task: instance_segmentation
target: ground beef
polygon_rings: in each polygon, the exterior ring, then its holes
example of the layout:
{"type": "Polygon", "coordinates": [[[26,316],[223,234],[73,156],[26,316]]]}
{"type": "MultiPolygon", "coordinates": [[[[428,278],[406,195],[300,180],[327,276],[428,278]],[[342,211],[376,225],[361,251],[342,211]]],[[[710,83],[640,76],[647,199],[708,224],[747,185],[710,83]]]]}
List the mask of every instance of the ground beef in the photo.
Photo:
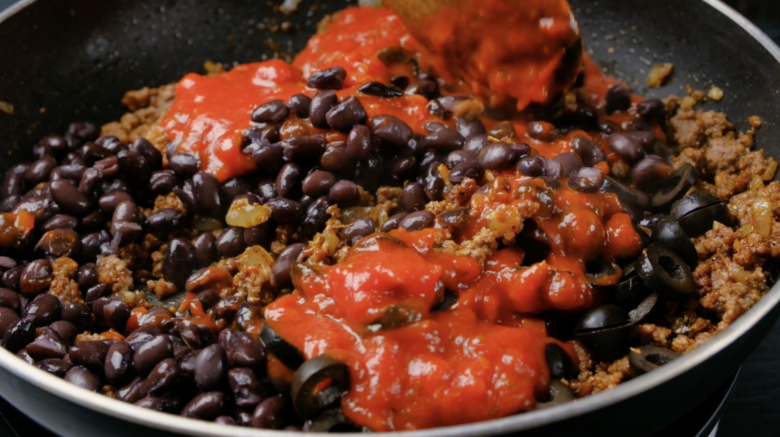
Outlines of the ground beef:
{"type": "Polygon", "coordinates": [[[72,303],[83,303],[82,294],[78,288],[78,284],[73,279],[76,275],[79,267],[77,262],[69,258],[64,257],[56,260],[52,263],[52,267],[54,278],[50,286],[49,293],[56,296],[66,305],[72,303]]]}
{"type": "Polygon", "coordinates": [[[152,213],[159,211],[160,209],[169,208],[175,209],[179,211],[186,211],[185,205],[181,200],[175,193],[171,192],[166,195],[160,195],[155,198],[154,207],[152,213]]]}
{"type": "Polygon", "coordinates": [[[147,136],[152,128],[171,106],[175,97],[175,83],[157,88],[151,88],[145,87],[139,90],[127,92],[121,102],[131,111],[123,115],[118,122],[112,122],[102,126],[101,135],[114,135],[124,142],[134,141],[138,138],[147,136]]]}
{"type": "Polygon", "coordinates": [[[715,226],[715,227],[702,236],[692,239],[700,260],[704,260],[716,253],[722,253],[729,256],[733,253],[733,245],[736,239],[735,233],[733,229],[724,225],[715,226]]]}
{"type": "Polygon", "coordinates": [[[121,259],[116,255],[110,255],[106,256],[98,256],[96,265],[98,273],[98,282],[102,284],[110,284],[114,293],[131,290],[134,284],[132,272],[129,269],[126,260],[121,259]]]}
{"type": "Polygon", "coordinates": [[[638,326],[637,330],[637,334],[641,343],[644,344],[649,344],[660,347],[669,348],[669,338],[673,331],[669,328],[652,324],[643,324],[638,326]]]}

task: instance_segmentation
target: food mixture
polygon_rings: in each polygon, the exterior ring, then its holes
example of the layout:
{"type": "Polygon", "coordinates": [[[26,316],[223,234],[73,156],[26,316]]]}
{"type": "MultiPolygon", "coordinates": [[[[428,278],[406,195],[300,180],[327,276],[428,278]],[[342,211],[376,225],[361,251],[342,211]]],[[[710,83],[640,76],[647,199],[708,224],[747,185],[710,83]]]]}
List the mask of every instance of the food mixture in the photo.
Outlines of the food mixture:
{"type": "MultiPolygon", "coordinates": [[[[480,85],[460,82],[442,64],[389,8],[353,7],[328,18],[291,65],[277,59],[184,76],[177,84],[128,92],[122,101],[130,112],[101,128],[86,122],[71,123],[64,135],[49,134],[33,147],[37,161],[13,165],[0,183],[0,282],[0,334],[3,346],[31,364],[83,388],[142,407],[228,425],[311,431],[410,430],[478,422],[556,405],[607,390],[691,351],[728,326],[761,299],[773,280],[774,258],[780,255],[780,183],[772,182],[778,163],[754,147],[755,116],[748,132],[736,132],[724,114],[695,109],[705,94],[645,100],[605,75],[588,59],[550,52],[528,55],[550,67],[532,77],[511,69],[514,78],[567,85],[543,90],[511,87],[498,73],[480,85]],[[561,82],[556,64],[577,60],[575,83],[561,82]],[[512,117],[503,121],[492,111],[511,101],[512,117]]],[[[545,24],[567,50],[581,46],[567,29],[545,24]]]]}

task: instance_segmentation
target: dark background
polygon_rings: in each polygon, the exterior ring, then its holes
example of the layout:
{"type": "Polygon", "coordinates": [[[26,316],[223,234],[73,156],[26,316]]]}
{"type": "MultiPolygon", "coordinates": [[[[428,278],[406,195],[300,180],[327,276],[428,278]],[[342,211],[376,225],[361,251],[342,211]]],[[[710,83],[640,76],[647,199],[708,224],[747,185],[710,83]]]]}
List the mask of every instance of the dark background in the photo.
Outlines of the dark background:
{"type": "MultiPolygon", "coordinates": [[[[720,424],[718,437],[750,436],[757,437],[778,435],[780,427],[780,377],[780,322],[760,346],[748,359],[744,365],[733,398],[720,424]]],[[[726,0],[726,2],[753,21],[780,44],[780,0],[726,0]]],[[[4,9],[14,2],[14,0],[0,0],[0,10],[4,9]]]]}

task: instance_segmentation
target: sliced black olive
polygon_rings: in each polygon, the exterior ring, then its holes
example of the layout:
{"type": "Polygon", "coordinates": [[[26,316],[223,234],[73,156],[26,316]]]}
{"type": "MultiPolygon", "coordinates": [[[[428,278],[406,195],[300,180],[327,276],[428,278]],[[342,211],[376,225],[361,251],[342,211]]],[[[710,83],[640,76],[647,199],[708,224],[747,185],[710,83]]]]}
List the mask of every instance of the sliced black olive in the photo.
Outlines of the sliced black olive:
{"type": "Polygon", "coordinates": [[[575,400],[574,396],[569,387],[559,380],[553,380],[550,382],[549,393],[549,401],[545,402],[541,402],[536,404],[535,410],[543,409],[570,402],[575,400]]]}
{"type": "Polygon", "coordinates": [[[358,92],[365,94],[383,97],[399,97],[404,95],[403,91],[393,87],[388,86],[379,82],[370,82],[358,88],[358,92]]]}
{"type": "Polygon", "coordinates": [[[337,403],[349,384],[349,377],[347,365],[339,361],[323,356],[319,356],[303,363],[294,374],[292,384],[291,392],[293,404],[300,417],[305,419],[314,417],[319,413],[337,403]]]}
{"type": "Polygon", "coordinates": [[[654,312],[659,307],[660,297],[657,292],[653,292],[645,297],[637,307],[629,312],[629,316],[632,324],[636,325],[644,322],[649,319],[654,312]]]}
{"type": "Polygon", "coordinates": [[[634,222],[632,222],[632,224],[635,230],[640,237],[640,238],[642,242],[642,247],[647,247],[652,241],[651,237],[649,236],[645,230],[634,222]]]}
{"type": "Polygon", "coordinates": [[[698,171],[690,163],[686,163],[674,171],[670,179],[652,196],[651,205],[654,208],[659,208],[673,203],[682,198],[695,183],[698,177],[698,171]]]}
{"type": "Polygon", "coordinates": [[[599,258],[586,262],[586,268],[585,275],[589,283],[599,286],[603,286],[614,285],[619,278],[617,277],[618,271],[615,265],[599,258]]]}
{"type": "Polygon", "coordinates": [[[634,268],[634,263],[630,263],[624,270],[624,275],[622,280],[612,288],[609,298],[611,302],[627,310],[635,308],[647,294],[651,291],[636,274],[634,268]]]}
{"type": "Polygon", "coordinates": [[[644,250],[637,261],[636,266],[637,273],[650,288],[665,294],[674,296],[687,295],[695,290],[695,283],[690,269],[687,264],[677,253],[658,243],[653,243],[644,250]]]}
{"type": "Polygon", "coordinates": [[[678,223],[669,219],[661,219],[654,224],[652,239],[656,242],[674,251],[693,269],[698,263],[698,256],[695,247],[689,237],[678,223]]]}
{"type": "Polygon", "coordinates": [[[634,374],[638,376],[656,369],[661,366],[666,364],[680,357],[681,355],[668,349],[648,345],[637,348],[631,348],[629,354],[629,363],[634,374]]]}
{"type": "Polygon", "coordinates": [[[629,314],[623,309],[615,305],[607,304],[586,311],[575,325],[575,337],[588,351],[595,360],[602,361],[611,361],[625,355],[628,350],[635,332],[636,325],[631,323],[629,314]]]}
{"type": "Polygon", "coordinates": [[[548,343],[545,350],[545,355],[550,373],[552,379],[568,378],[573,372],[573,363],[568,353],[556,343],[548,343]]]}
{"type": "Polygon", "coordinates": [[[630,318],[627,312],[623,309],[614,305],[608,304],[589,309],[582,314],[574,326],[575,332],[586,332],[623,325],[624,324],[630,322],[630,318]]]}
{"type": "Polygon", "coordinates": [[[443,298],[433,306],[431,307],[430,311],[433,312],[446,310],[452,306],[457,302],[458,298],[457,294],[449,290],[445,290],[443,298]]]}
{"type": "Polygon", "coordinates": [[[616,194],[619,200],[626,206],[637,212],[641,212],[646,210],[649,204],[649,200],[646,194],[634,188],[628,186],[618,181],[610,176],[605,176],[605,181],[601,188],[601,192],[607,192],[616,194]]]}
{"type": "Polygon", "coordinates": [[[309,432],[332,433],[349,433],[370,432],[365,428],[361,427],[351,422],[345,417],[339,408],[324,411],[315,419],[311,420],[308,424],[304,426],[304,431],[309,432]]]}
{"type": "Polygon", "coordinates": [[[673,217],[678,220],[682,217],[697,210],[719,203],[720,199],[707,191],[697,190],[677,201],[673,205],[671,211],[673,217]]]}
{"type": "MultiPolygon", "coordinates": [[[[671,160],[673,153],[670,147],[663,143],[658,140],[653,146],[652,150],[652,154],[653,154],[662,158],[664,162],[668,164],[672,164],[672,160],[671,160]]],[[[687,163],[681,167],[691,164],[687,163]]]]}
{"type": "Polygon", "coordinates": [[[722,201],[713,205],[708,206],[690,213],[678,219],[680,225],[690,237],[697,237],[712,229],[715,221],[728,225],[731,221],[727,206],[722,201]]]}
{"type": "Polygon", "coordinates": [[[265,347],[287,367],[294,370],[299,368],[304,361],[302,354],[293,346],[282,338],[272,329],[266,323],[261,330],[260,337],[265,347]]]}

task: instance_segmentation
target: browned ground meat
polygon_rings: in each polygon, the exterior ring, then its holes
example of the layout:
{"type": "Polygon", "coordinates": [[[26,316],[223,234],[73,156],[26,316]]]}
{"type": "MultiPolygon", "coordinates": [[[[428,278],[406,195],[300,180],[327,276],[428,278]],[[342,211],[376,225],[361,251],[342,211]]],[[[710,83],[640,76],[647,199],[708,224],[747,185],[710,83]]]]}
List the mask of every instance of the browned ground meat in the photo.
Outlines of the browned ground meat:
{"type": "Polygon", "coordinates": [[[133,141],[140,137],[145,137],[154,125],[173,103],[175,95],[175,83],[155,88],[145,87],[139,90],[128,91],[120,102],[131,111],[125,113],[118,122],[112,122],[103,126],[101,130],[102,135],[114,135],[124,142],[133,141]]]}

